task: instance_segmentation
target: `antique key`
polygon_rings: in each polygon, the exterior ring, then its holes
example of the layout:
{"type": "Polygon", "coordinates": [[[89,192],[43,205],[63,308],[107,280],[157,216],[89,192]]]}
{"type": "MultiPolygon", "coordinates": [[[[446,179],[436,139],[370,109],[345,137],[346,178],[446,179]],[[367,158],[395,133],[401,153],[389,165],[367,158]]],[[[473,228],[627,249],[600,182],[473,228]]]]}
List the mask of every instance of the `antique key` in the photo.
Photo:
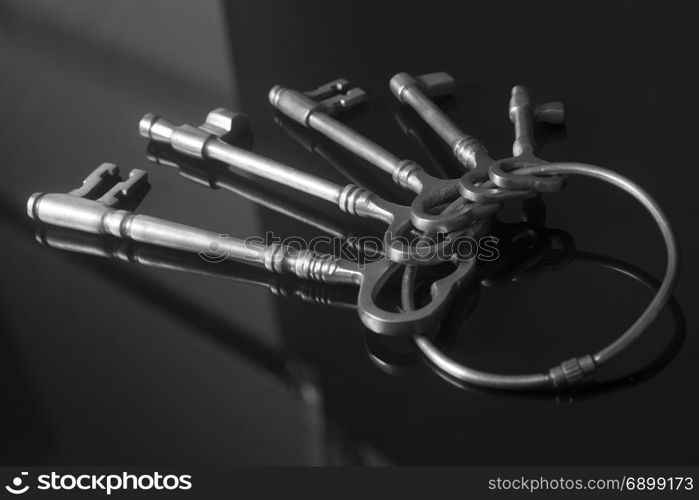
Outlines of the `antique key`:
{"type": "Polygon", "coordinates": [[[330,219],[326,214],[317,212],[293,199],[274,193],[252,180],[232,172],[229,166],[216,161],[196,159],[173,150],[169,145],[149,141],[146,155],[148,160],[156,164],[175,168],[181,176],[195,183],[214,189],[224,189],[266,208],[309,225],[333,237],[346,241],[350,248],[370,258],[383,255],[380,243],[376,239],[356,236],[345,227],[330,219]]]}
{"type": "MultiPolygon", "coordinates": [[[[491,216],[499,210],[498,205],[484,205],[471,203],[459,198],[459,184],[452,179],[441,179],[428,174],[422,167],[412,160],[401,160],[379,145],[348,127],[331,116],[340,110],[350,108],[357,103],[353,97],[361,90],[351,87],[347,80],[340,79],[324,85],[311,92],[304,93],[278,86],[271,89],[269,95],[270,103],[279,111],[299,123],[319,132],[361,158],[390,174],[396,184],[417,194],[410,206],[412,220],[415,227],[426,232],[443,232],[452,231],[473,221],[491,216]],[[449,209],[433,214],[436,208],[449,203],[449,209]]],[[[438,81],[428,87],[430,92],[436,95],[450,91],[449,86],[438,81]]]]}
{"type": "Polygon", "coordinates": [[[390,202],[367,190],[352,184],[342,186],[276,161],[232,145],[224,141],[232,127],[241,121],[240,114],[219,108],[209,113],[204,124],[198,127],[187,125],[176,126],[164,119],[151,113],[145,115],[140,121],[139,128],[141,136],[157,142],[168,143],[177,151],[196,158],[217,160],[247,172],[334,203],[347,213],[358,216],[374,218],[386,223],[388,227],[384,235],[384,251],[387,257],[397,263],[416,265],[435,265],[450,255],[452,246],[458,242],[458,238],[470,230],[462,217],[455,215],[459,222],[455,227],[459,229],[458,233],[437,241],[433,237],[428,241],[422,240],[419,250],[407,240],[414,228],[411,218],[411,208],[390,202]]]}
{"type": "Polygon", "coordinates": [[[510,103],[509,116],[515,128],[515,140],[513,144],[513,157],[497,161],[491,158],[481,142],[460,130],[429,97],[430,86],[438,82],[451,93],[454,81],[450,75],[443,72],[414,77],[404,73],[398,73],[390,80],[390,89],[399,101],[412,107],[449,146],[453,154],[462,165],[470,170],[461,177],[459,190],[464,197],[475,202],[488,203],[499,203],[531,196],[537,192],[556,192],[564,188],[565,178],[561,176],[544,177],[535,175],[516,176],[508,172],[514,169],[548,163],[535,156],[535,145],[533,127],[534,121],[555,124],[563,124],[564,110],[562,102],[545,103],[532,109],[528,93],[523,86],[513,87],[510,103]]]}
{"type": "Polygon", "coordinates": [[[27,210],[30,217],[45,223],[95,234],[106,234],[125,239],[198,254],[209,254],[214,251],[228,259],[266,268],[270,272],[293,274],[300,278],[332,284],[358,285],[357,310],[365,326],[378,333],[392,335],[410,335],[429,332],[438,325],[455,291],[474,277],[475,260],[452,260],[454,269],[450,274],[433,282],[430,288],[431,300],[421,308],[411,311],[398,312],[387,310],[378,303],[379,296],[393,276],[405,267],[386,258],[364,265],[329,255],[279,244],[265,245],[236,238],[223,237],[218,233],[116,208],[147,183],[146,173],[134,168],[124,182],[119,179],[117,166],[104,163],[85,179],[81,187],[68,193],[35,193],[28,200],[27,210]]]}

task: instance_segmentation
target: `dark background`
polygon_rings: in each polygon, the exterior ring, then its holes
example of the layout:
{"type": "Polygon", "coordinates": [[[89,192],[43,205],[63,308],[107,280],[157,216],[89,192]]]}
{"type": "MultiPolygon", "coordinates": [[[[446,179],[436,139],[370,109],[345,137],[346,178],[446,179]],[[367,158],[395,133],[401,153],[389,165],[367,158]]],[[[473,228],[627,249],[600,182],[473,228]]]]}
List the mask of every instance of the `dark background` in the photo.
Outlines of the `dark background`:
{"type": "MultiPolygon", "coordinates": [[[[696,299],[696,127],[699,44],[696,13],[688,7],[632,3],[434,2],[411,5],[405,2],[196,2],[155,0],[150,2],[66,1],[0,1],[0,47],[3,172],[0,195],[3,274],[0,307],[0,377],[4,399],[0,455],[3,464],[271,464],[362,463],[498,465],[549,464],[698,464],[696,299]],[[145,159],[146,142],[137,135],[137,122],[146,111],[156,112],[176,122],[200,123],[209,109],[222,105],[251,115],[256,151],[342,183],[347,179],[323,159],[299,146],[275,122],[266,94],[274,83],[305,90],[344,75],[370,93],[369,105],[346,121],[394,152],[435,169],[428,153],[396,123],[399,106],[388,90],[388,79],[400,70],[418,74],[444,70],[457,78],[456,96],[444,103],[455,122],[482,140],[495,157],[509,156],[513,136],[506,107],[511,85],[526,84],[535,100],[564,100],[567,128],[547,140],[540,153],[547,160],[573,160],[605,165],[643,185],[666,211],[681,242],[684,262],[675,295],[680,306],[664,313],[643,339],[600,376],[618,382],[598,391],[555,397],[521,397],[455,387],[419,363],[399,373],[374,363],[367,350],[376,343],[353,312],[272,294],[270,276],[223,264],[209,271],[263,285],[200,276],[41,246],[35,239],[36,226],[25,216],[25,200],[33,191],[67,191],[103,161],[147,170],[153,187],[139,211],[239,236],[265,234],[313,236],[319,231],[224,191],[199,186],[145,159]],[[646,368],[636,379],[625,376],[646,368]]],[[[476,309],[459,328],[453,356],[480,369],[514,373],[541,370],[573,355],[598,349],[620,334],[642,311],[652,294],[631,279],[600,266],[574,262],[555,271],[480,292],[476,309]]],[[[651,220],[634,201],[607,186],[574,177],[563,194],[547,197],[548,225],[571,233],[578,249],[618,258],[660,278],[665,251],[651,220]]],[[[338,152],[346,166],[382,194],[399,202],[409,199],[386,175],[338,152]]],[[[372,230],[319,200],[293,195],[299,202],[357,231],[372,230]]],[[[441,142],[426,134],[443,170],[459,171],[441,142]]],[[[421,121],[401,110],[418,130],[421,121]]],[[[108,248],[110,241],[92,240],[90,244],[108,248]]],[[[516,206],[504,216],[516,221],[516,206]]]]}

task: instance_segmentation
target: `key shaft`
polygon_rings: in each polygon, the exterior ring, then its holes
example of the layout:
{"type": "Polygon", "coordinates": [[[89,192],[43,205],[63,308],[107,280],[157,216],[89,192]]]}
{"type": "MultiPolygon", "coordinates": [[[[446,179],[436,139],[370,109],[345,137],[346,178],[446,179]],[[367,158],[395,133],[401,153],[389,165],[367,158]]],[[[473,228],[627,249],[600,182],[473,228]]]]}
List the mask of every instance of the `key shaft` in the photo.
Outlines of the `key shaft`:
{"type": "MultiPolygon", "coordinates": [[[[399,73],[392,78],[389,85],[392,92],[399,101],[412,107],[417,113],[449,146],[460,163],[471,170],[483,164],[488,164],[493,161],[488,155],[487,150],[479,140],[459,129],[451,119],[428,97],[427,93],[431,93],[430,88],[425,86],[423,77],[414,78],[406,73],[399,73]]],[[[449,75],[442,73],[438,73],[442,80],[447,79],[453,81],[449,75]]]]}
{"type": "Polygon", "coordinates": [[[301,278],[330,283],[358,283],[361,279],[361,274],[356,265],[329,255],[294,248],[279,244],[265,245],[257,241],[248,241],[214,232],[158,218],[115,209],[99,202],[61,193],[38,193],[31,196],[28,202],[28,212],[31,217],[48,224],[95,234],[105,234],[124,239],[202,255],[213,255],[254,265],[280,274],[289,273],[301,278]]]}
{"type": "MultiPolygon", "coordinates": [[[[125,199],[113,200],[112,196],[90,199],[81,197],[82,191],[78,190],[80,194],[52,193],[35,193],[28,199],[27,210],[30,217],[51,225],[101,235],[111,235],[119,238],[197,254],[205,258],[214,253],[217,260],[229,259],[255,265],[279,274],[292,274],[302,279],[332,284],[352,284],[358,286],[357,309],[363,323],[377,333],[392,335],[413,335],[431,331],[438,324],[446,310],[455,289],[469,281],[473,276],[474,260],[454,261],[456,268],[452,273],[433,282],[430,287],[431,301],[421,308],[413,311],[395,311],[376,302],[393,275],[404,269],[402,265],[384,258],[363,265],[330,255],[280,244],[265,245],[258,239],[244,240],[154,217],[137,214],[105,204],[102,200],[119,204],[136,195],[132,187],[146,182],[145,172],[133,169],[128,180],[114,184],[125,199]]],[[[103,187],[117,179],[118,170],[112,165],[102,165],[95,170],[99,174],[87,178],[97,187],[103,187]],[[105,179],[103,172],[111,173],[105,179]]],[[[98,196],[96,189],[86,189],[84,196],[98,196]]]]}
{"type": "Polygon", "coordinates": [[[149,113],[142,118],[139,127],[142,136],[157,142],[170,144],[176,151],[195,158],[220,161],[241,170],[336,204],[340,209],[349,214],[378,219],[389,224],[393,221],[398,210],[395,205],[381,198],[369,191],[350,184],[343,186],[227,143],[212,128],[207,126],[212,119],[232,112],[218,108],[210,113],[205,124],[199,128],[188,125],[176,126],[161,117],[149,113]]]}
{"type": "Polygon", "coordinates": [[[188,125],[177,126],[162,118],[148,113],[141,121],[139,129],[142,136],[158,142],[171,144],[174,149],[184,154],[201,159],[210,159],[224,162],[254,175],[286,185],[295,189],[334,203],[338,203],[343,187],[334,183],[263,156],[226,143],[212,132],[188,125]]]}
{"type": "Polygon", "coordinates": [[[331,116],[326,106],[321,102],[317,102],[301,92],[275,85],[270,91],[269,96],[270,103],[277,109],[285,115],[304,126],[317,131],[359,157],[391,175],[398,184],[417,193],[422,189],[423,177],[424,172],[420,166],[409,160],[402,160],[381,146],[331,116]]]}
{"type": "Polygon", "coordinates": [[[281,183],[291,188],[334,203],[338,202],[343,189],[340,185],[294,168],[287,165],[247,151],[231,146],[218,139],[214,139],[207,142],[204,153],[209,158],[233,165],[240,169],[266,179],[281,183]]]}

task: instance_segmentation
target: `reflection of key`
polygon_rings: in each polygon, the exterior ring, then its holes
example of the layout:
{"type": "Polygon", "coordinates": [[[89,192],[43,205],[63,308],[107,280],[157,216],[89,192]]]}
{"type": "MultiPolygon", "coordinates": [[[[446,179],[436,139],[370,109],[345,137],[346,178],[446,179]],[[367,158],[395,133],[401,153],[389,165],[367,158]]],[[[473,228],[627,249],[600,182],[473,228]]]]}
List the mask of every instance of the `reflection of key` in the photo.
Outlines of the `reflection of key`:
{"type": "Polygon", "coordinates": [[[319,156],[354,184],[367,189],[377,192],[389,193],[389,197],[400,199],[402,204],[413,196],[400,189],[396,189],[393,184],[384,184],[377,179],[373,172],[365,170],[364,165],[360,165],[356,158],[351,158],[349,154],[320,134],[302,126],[281,113],[277,112],[274,117],[275,123],[283,129],[286,134],[306,150],[319,156]]]}
{"type": "MultiPolygon", "coordinates": [[[[380,296],[391,280],[404,267],[385,259],[362,265],[329,255],[279,244],[265,245],[259,242],[221,236],[217,233],[157,218],[117,209],[105,203],[126,198],[131,194],[134,186],[145,181],[145,172],[133,170],[127,181],[118,183],[100,199],[92,200],[71,194],[55,193],[35,193],[28,199],[28,212],[31,217],[45,223],[95,234],[107,234],[125,239],[208,256],[213,252],[226,259],[248,263],[281,274],[293,274],[300,278],[332,284],[347,284],[359,286],[357,309],[364,324],[377,333],[396,335],[408,335],[430,331],[439,323],[456,289],[474,277],[475,261],[453,261],[454,271],[447,276],[434,281],[430,289],[432,300],[420,309],[408,312],[396,312],[379,305],[380,296]]],[[[111,172],[116,173],[116,167],[110,165],[111,172]]],[[[105,169],[104,165],[97,169],[98,173],[105,169]]]]}
{"type": "Polygon", "coordinates": [[[332,307],[351,309],[356,309],[356,290],[348,287],[329,286],[321,283],[303,281],[290,277],[271,275],[261,270],[236,263],[225,265],[210,263],[194,255],[175,251],[164,248],[53,227],[42,227],[37,230],[36,239],[40,244],[60,250],[124,261],[144,266],[233,281],[237,283],[266,287],[275,295],[285,297],[293,297],[305,302],[314,303],[332,307]]]}
{"type": "Polygon", "coordinates": [[[341,109],[346,109],[355,103],[350,99],[344,100],[343,97],[352,94],[345,80],[341,80],[344,84],[340,87],[325,84],[321,89],[334,89],[337,95],[320,100],[315,100],[328,95],[328,91],[324,92],[313,91],[304,93],[278,86],[271,89],[269,95],[270,102],[277,110],[299,123],[319,132],[359,157],[390,174],[396,184],[417,194],[410,205],[410,216],[415,227],[426,232],[448,232],[464,226],[476,220],[488,217],[498,210],[498,206],[485,206],[466,202],[459,197],[459,187],[457,182],[438,178],[429,174],[414,161],[400,159],[376,143],[348,127],[330,115],[341,109]],[[455,198],[458,203],[446,211],[435,213],[440,206],[453,202],[455,198]],[[342,106],[333,105],[340,99],[342,106]]]}
{"type": "MultiPolygon", "coordinates": [[[[315,368],[304,361],[281,353],[247,332],[241,331],[239,327],[198,300],[194,300],[154,280],[145,279],[132,273],[108,273],[109,277],[148,304],[153,305],[172,315],[179,321],[190,326],[190,331],[199,331],[209,339],[233,352],[237,359],[243,359],[264,373],[280,379],[284,386],[289,386],[294,396],[301,398],[310,414],[314,438],[311,442],[315,465],[324,465],[325,447],[335,446],[334,442],[325,436],[325,418],[322,389],[315,368]]],[[[347,288],[306,282],[287,277],[272,275],[261,270],[234,263],[226,265],[208,263],[194,255],[142,244],[55,227],[39,227],[35,238],[39,243],[57,249],[108,258],[118,259],[142,265],[197,274],[268,287],[275,295],[295,297],[303,301],[341,308],[356,308],[356,291],[347,288]]],[[[100,272],[105,269],[101,266],[95,266],[100,272]]],[[[89,265],[92,261],[82,262],[89,265]]]]}
{"type": "MultiPolygon", "coordinates": [[[[367,190],[351,184],[342,186],[276,161],[231,145],[224,141],[227,131],[240,114],[219,108],[209,113],[203,126],[197,127],[186,125],[177,126],[153,114],[144,115],[139,125],[140,135],[154,141],[170,144],[178,152],[197,158],[221,161],[239,169],[333,203],[348,214],[377,219],[385,223],[388,227],[384,235],[384,251],[387,257],[395,262],[422,266],[436,264],[443,260],[444,254],[449,254],[450,245],[454,243],[454,237],[438,241],[424,241],[421,249],[416,249],[408,239],[413,226],[410,207],[392,203],[367,190]]],[[[460,230],[471,231],[460,226],[460,230]]]]}
{"type": "Polygon", "coordinates": [[[455,162],[450,158],[446,158],[446,150],[441,143],[437,143],[439,137],[435,135],[433,131],[415,112],[404,107],[400,107],[396,112],[394,116],[398,124],[403,132],[417,143],[428,158],[430,163],[435,171],[443,178],[450,178],[463,172],[462,165],[458,163],[458,167],[450,168],[455,162]]]}

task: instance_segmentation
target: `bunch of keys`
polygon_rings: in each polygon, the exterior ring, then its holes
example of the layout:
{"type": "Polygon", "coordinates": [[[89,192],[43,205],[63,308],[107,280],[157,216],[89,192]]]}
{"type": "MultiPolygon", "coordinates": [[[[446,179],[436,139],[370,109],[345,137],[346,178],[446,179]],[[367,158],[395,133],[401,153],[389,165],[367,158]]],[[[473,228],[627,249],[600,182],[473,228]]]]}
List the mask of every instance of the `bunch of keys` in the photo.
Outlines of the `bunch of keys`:
{"type": "Polygon", "coordinates": [[[194,253],[216,252],[229,259],[323,283],[358,285],[357,310],[364,325],[378,334],[410,336],[426,357],[446,374],[465,383],[501,389],[558,389],[582,383],[600,366],[619,354],[644,332],[669,299],[678,271],[678,250],[670,225],[657,203],[635,183],[603,167],[577,163],[550,163],[535,156],[534,121],[563,122],[563,105],[557,102],[533,107],[525,87],[513,87],[508,114],[516,130],[512,158],[493,160],[479,141],[460,131],[429,97],[453,93],[454,81],[446,72],[414,77],[402,72],[391,79],[390,88],[399,101],[412,107],[445,142],[465,170],[458,179],[443,179],[430,175],[413,160],[402,160],[332,116],[366,100],[366,94],[342,78],[305,93],[276,86],[269,93],[270,102],[280,113],[313,130],[391,175],[396,184],[416,194],[409,206],[389,202],[367,189],[351,184],[342,186],[229,143],[232,137],[250,125],[244,116],[221,108],[211,111],[202,126],[176,125],[150,112],[138,124],[142,137],[171,146],[177,152],[197,159],[216,160],[237,169],[336,204],[344,213],[381,220],[387,225],[380,259],[364,265],[331,255],[280,245],[251,245],[244,239],[221,237],[218,233],[132,212],[128,205],[147,184],[145,171],[133,169],[126,180],[119,179],[117,167],[103,163],[76,189],[68,193],[33,194],[28,201],[28,215],[44,223],[194,253]],[[545,372],[523,375],[502,375],[472,370],[449,359],[429,342],[428,337],[439,325],[455,293],[476,280],[476,259],[462,259],[454,249],[460,238],[479,235],[505,203],[563,189],[569,175],[584,175],[608,182],[632,195],[648,210],[660,229],[667,247],[668,263],[664,279],[651,303],[634,324],[616,340],[598,352],[574,357],[545,372]],[[418,306],[411,297],[416,269],[446,263],[450,264],[452,272],[433,281],[427,302],[418,306]],[[379,300],[393,277],[403,272],[402,309],[386,307],[379,300]]]}

